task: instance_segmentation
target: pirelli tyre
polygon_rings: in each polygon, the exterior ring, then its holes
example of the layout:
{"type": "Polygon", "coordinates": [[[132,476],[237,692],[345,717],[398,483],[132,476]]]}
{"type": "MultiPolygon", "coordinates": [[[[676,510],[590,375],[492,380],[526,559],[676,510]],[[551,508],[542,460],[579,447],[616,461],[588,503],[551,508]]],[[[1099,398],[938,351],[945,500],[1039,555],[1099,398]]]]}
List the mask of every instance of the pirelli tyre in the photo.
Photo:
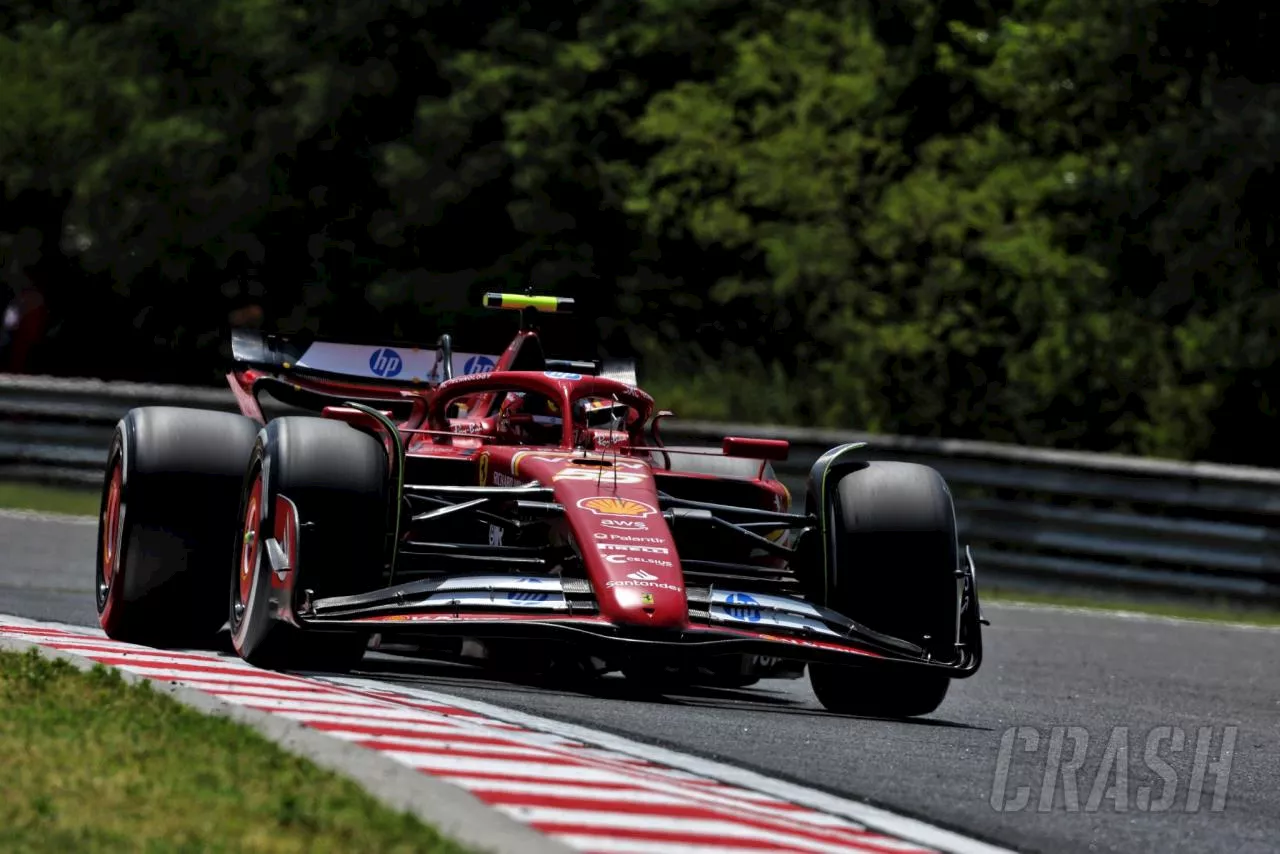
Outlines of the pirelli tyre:
{"type": "Polygon", "coordinates": [[[244,471],[259,425],[238,414],[172,407],[146,407],[131,410],[116,426],[110,445],[101,498],[95,584],[99,623],[111,639],[150,645],[213,646],[227,615],[222,597],[227,557],[236,531],[236,509],[244,471]]]}
{"type": "Polygon", "coordinates": [[[317,597],[347,594],[378,586],[387,533],[388,463],[384,447],[371,436],[339,421],[306,416],[276,418],[262,430],[252,448],[242,490],[234,568],[230,575],[230,624],[233,649],[246,661],[265,668],[344,672],[358,664],[368,646],[368,632],[302,630],[285,617],[292,604],[281,600],[287,590],[313,589],[317,597]],[[275,573],[269,548],[295,577],[286,585],[275,573]]]}
{"type": "MultiPolygon", "coordinates": [[[[873,462],[845,474],[835,489],[837,537],[827,605],[871,629],[921,645],[943,662],[953,656],[958,620],[958,545],[956,520],[950,491],[938,471],[925,466],[898,462],[873,462]]],[[[947,675],[914,667],[897,669],[810,664],[810,682],[821,704],[833,712],[876,717],[909,717],[933,713],[944,700],[951,680],[947,675]]]]}

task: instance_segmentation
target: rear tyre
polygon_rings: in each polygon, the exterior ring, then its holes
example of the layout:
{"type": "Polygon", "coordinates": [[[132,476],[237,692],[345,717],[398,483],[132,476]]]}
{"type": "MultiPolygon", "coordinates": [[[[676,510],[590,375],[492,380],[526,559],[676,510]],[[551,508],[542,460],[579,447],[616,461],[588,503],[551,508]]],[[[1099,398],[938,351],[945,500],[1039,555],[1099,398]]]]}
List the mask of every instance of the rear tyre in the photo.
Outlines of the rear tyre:
{"type": "Polygon", "coordinates": [[[130,410],[117,426],[111,441],[101,499],[95,585],[99,623],[110,639],[155,646],[212,646],[227,615],[222,603],[226,551],[236,528],[236,508],[245,466],[258,430],[258,424],[238,414],[171,407],[147,407],[130,410]]]}
{"type": "Polygon", "coordinates": [[[311,417],[281,417],[269,423],[252,447],[241,499],[234,569],[231,574],[229,620],[234,650],[247,662],[263,668],[344,672],[358,665],[369,643],[368,632],[302,630],[291,622],[294,602],[286,601],[291,589],[296,600],[305,588],[314,590],[316,597],[343,595],[371,588],[382,569],[388,493],[387,460],[383,447],[371,436],[338,421],[311,417]],[[265,542],[272,537],[282,539],[293,564],[283,579],[273,573],[265,542]],[[296,513],[297,527],[288,524],[289,513],[296,513]]]}
{"type": "MultiPolygon", "coordinates": [[[[874,462],[843,475],[835,490],[837,530],[834,560],[826,590],[826,605],[874,630],[921,645],[936,659],[947,661],[955,655],[959,590],[956,575],[959,564],[956,518],[949,489],[938,471],[925,466],[896,462],[874,462]]],[[[946,675],[915,668],[862,667],[814,663],[809,668],[811,685],[823,707],[838,713],[878,717],[909,717],[933,713],[944,701],[951,679],[946,675]]]]}

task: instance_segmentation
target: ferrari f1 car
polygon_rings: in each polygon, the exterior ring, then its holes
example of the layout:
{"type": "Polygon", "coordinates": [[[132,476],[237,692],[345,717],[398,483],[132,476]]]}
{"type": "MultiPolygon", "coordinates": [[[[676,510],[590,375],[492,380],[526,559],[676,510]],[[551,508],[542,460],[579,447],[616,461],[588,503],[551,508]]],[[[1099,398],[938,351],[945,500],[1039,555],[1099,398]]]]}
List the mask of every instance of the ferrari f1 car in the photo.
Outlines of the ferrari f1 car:
{"type": "Polygon", "coordinates": [[[565,310],[569,301],[552,297],[488,294],[487,305],[521,310],[521,329],[501,355],[455,352],[447,334],[433,347],[364,346],[235,331],[229,380],[241,413],[153,406],[131,410],[116,427],[102,493],[96,584],[100,624],[111,638],[156,645],[214,643],[225,622],[235,651],[248,662],[270,668],[344,671],[357,665],[372,643],[443,657],[570,660],[596,673],[618,671],[638,680],[683,673],[692,678],[742,686],[761,676],[801,676],[805,667],[819,702],[835,712],[892,717],[929,714],[942,703],[951,680],[971,676],[982,662],[981,623],[973,562],[959,546],[951,496],[942,476],[927,466],[860,459],[861,443],[836,446],[811,464],[800,510],[772,466],[790,453],[786,441],[728,436],[719,448],[667,447],[660,436],[665,412],[635,382],[634,365],[548,359],[532,324],[537,312],[565,310]],[[263,394],[303,414],[264,415],[263,394]]]}

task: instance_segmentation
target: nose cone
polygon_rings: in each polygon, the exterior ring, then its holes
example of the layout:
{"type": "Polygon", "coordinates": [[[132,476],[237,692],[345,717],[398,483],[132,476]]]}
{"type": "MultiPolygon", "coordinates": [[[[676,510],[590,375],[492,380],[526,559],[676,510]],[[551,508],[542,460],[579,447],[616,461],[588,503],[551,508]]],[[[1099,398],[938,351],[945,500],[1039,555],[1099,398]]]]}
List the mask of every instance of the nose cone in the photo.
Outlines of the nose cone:
{"type": "Polygon", "coordinates": [[[688,625],[688,607],[682,580],[672,578],[672,570],[679,572],[678,561],[669,561],[670,566],[661,567],[651,563],[640,563],[633,561],[613,563],[606,561],[607,567],[604,574],[608,576],[602,585],[595,585],[602,615],[620,624],[667,629],[685,629],[688,625]],[[646,565],[658,570],[667,569],[664,576],[647,570],[646,565]]]}
{"type": "Polygon", "coordinates": [[[672,533],[658,509],[657,493],[647,463],[622,459],[616,479],[610,471],[599,478],[581,479],[566,476],[554,482],[557,500],[563,506],[603,616],[619,624],[666,629],[685,629],[688,625],[688,611],[683,574],[672,533]]]}

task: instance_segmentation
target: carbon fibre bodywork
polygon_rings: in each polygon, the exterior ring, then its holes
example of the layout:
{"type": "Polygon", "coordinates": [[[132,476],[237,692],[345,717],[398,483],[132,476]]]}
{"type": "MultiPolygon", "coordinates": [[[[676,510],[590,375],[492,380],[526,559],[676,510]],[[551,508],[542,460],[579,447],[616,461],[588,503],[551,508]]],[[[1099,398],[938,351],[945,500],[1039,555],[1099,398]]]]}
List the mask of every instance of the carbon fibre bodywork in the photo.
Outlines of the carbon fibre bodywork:
{"type": "MultiPolygon", "coordinates": [[[[769,464],[786,452],[785,444],[727,438],[722,449],[664,447],[653,399],[635,384],[634,366],[546,360],[533,331],[522,330],[503,354],[454,354],[446,337],[436,351],[310,342],[306,347],[284,338],[237,332],[232,344],[237,367],[227,376],[244,415],[264,423],[262,393],[374,435],[384,446],[392,492],[386,510],[386,547],[380,566],[353,567],[363,592],[335,595],[309,582],[307,553],[297,551],[298,531],[276,531],[265,543],[275,618],[305,630],[359,629],[374,632],[383,644],[412,644],[438,652],[526,644],[594,660],[599,669],[625,668],[628,664],[740,657],[771,664],[773,673],[799,675],[794,663],[827,662],[939,672],[960,679],[976,673],[983,653],[975,570],[966,550],[954,570],[958,627],[951,656],[928,650],[916,639],[888,636],[821,604],[824,586],[839,559],[832,495],[833,481],[857,462],[855,445],[832,449],[812,466],[802,513],[769,464]],[[514,441],[502,405],[513,393],[550,399],[564,415],[555,441],[514,441]],[[576,420],[582,401],[604,401],[594,420],[576,420]]],[[[295,513],[287,524],[306,525],[295,513]]]]}

